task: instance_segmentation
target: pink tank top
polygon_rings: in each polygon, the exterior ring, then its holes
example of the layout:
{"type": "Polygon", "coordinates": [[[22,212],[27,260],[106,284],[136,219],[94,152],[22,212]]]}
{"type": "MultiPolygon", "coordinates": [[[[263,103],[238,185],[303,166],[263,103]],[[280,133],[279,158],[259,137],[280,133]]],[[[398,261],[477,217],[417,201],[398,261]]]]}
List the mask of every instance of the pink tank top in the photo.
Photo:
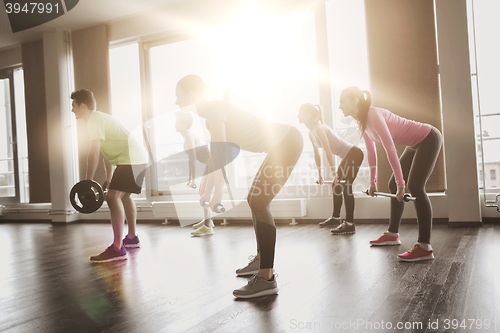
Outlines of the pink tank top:
{"type": "Polygon", "coordinates": [[[401,166],[395,146],[400,145],[413,147],[426,138],[432,127],[428,124],[420,123],[398,116],[386,109],[373,107],[368,110],[366,131],[363,137],[365,141],[367,149],[368,161],[370,168],[370,186],[376,186],[377,160],[375,143],[382,143],[394,174],[397,186],[399,188],[405,187],[401,166]]]}

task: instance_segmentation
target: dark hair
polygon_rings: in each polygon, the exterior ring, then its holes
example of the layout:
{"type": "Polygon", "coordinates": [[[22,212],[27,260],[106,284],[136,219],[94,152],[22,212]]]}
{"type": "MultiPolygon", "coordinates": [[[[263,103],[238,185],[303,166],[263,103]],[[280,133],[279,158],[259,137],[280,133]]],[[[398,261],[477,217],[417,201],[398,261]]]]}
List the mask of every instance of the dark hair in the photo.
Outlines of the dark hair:
{"type": "Polygon", "coordinates": [[[368,111],[372,105],[372,98],[371,93],[367,90],[362,90],[355,86],[351,86],[344,89],[342,93],[346,98],[353,99],[357,98],[358,100],[359,112],[357,121],[362,137],[364,134],[366,129],[367,123],[367,119],[368,111]]]}
{"type": "Polygon", "coordinates": [[[323,112],[322,107],[318,104],[316,104],[314,105],[310,103],[306,103],[302,105],[299,110],[304,110],[308,112],[313,114],[317,122],[318,119],[322,124],[324,124],[323,117],[323,112]]]}
{"type": "Polygon", "coordinates": [[[191,112],[182,112],[182,111],[176,113],[176,120],[185,125],[188,130],[192,127],[194,121],[192,116],[191,112]]]}
{"type": "Polygon", "coordinates": [[[190,90],[198,94],[202,95],[202,96],[207,94],[208,90],[208,86],[199,76],[192,74],[184,77],[177,82],[177,87],[186,92],[190,90]]]}
{"type": "Polygon", "coordinates": [[[96,101],[92,92],[86,89],[82,89],[77,91],[72,92],[70,98],[75,101],[78,105],[83,104],[81,103],[86,104],[89,110],[95,110],[96,108],[96,101]]]}

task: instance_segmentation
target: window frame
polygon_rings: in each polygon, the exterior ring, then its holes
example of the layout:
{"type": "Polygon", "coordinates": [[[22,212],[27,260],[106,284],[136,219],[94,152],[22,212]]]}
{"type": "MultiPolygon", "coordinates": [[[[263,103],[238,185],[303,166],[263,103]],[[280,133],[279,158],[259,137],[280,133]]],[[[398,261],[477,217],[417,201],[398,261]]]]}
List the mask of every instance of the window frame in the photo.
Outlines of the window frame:
{"type": "MultiPolygon", "coordinates": [[[[326,71],[327,75],[318,75],[318,85],[319,103],[323,106],[325,124],[335,130],[333,97],[330,74],[330,64],[327,19],[327,7],[324,1],[301,0],[294,3],[283,3],[276,6],[281,8],[283,12],[294,14],[297,9],[309,8],[305,12],[314,14],[314,29],[316,36],[316,48],[319,71],[326,71]]],[[[179,28],[169,31],[110,44],[110,48],[121,46],[135,42],[139,43],[139,59],[140,63],[142,106],[143,121],[145,125],[154,118],[153,109],[153,97],[151,65],[151,57],[150,50],[155,47],[170,44],[200,37],[179,28]]],[[[314,184],[285,185],[286,191],[281,191],[277,196],[286,198],[303,197],[331,197],[331,188],[327,186],[319,186],[314,184]]],[[[152,201],[172,199],[172,194],[169,190],[165,191],[159,191],[157,182],[158,174],[155,167],[151,167],[146,174],[146,187],[147,199],[152,201]]],[[[154,129],[146,125],[143,129],[143,134],[151,143],[149,147],[153,157],[156,153],[155,145],[153,141],[155,137],[154,129]]],[[[242,190],[235,189],[235,176],[231,169],[235,167],[230,163],[228,172],[228,176],[232,191],[239,197],[242,190]]],[[[187,200],[199,198],[198,191],[187,190],[176,190],[174,194],[185,195],[187,200]]],[[[328,163],[323,153],[322,164],[323,170],[329,170],[328,163]]],[[[209,25],[218,23],[209,21],[203,23],[209,25]]],[[[336,165],[340,162],[336,157],[336,165]]],[[[228,191],[225,187],[224,194],[228,191]]]]}
{"type": "Polygon", "coordinates": [[[10,107],[10,116],[11,136],[13,153],[14,177],[15,191],[15,195],[6,197],[0,197],[0,203],[20,203],[20,192],[19,167],[17,138],[16,115],[15,93],[14,90],[14,70],[21,67],[19,66],[14,66],[6,68],[0,69],[0,79],[9,79],[10,107]]]}

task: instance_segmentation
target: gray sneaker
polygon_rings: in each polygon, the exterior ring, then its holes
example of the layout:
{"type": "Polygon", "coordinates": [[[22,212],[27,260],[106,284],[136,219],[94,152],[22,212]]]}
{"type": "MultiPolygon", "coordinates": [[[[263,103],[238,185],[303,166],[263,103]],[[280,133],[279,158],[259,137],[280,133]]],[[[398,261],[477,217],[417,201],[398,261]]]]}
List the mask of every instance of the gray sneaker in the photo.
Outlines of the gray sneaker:
{"type": "Polygon", "coordinates": [[[333,229],[331,229],[331,233],[335,235],[352,234],[356,233],[355,229],[355,225],[353,223],[347,224],[345,221],[337,227],[333,229]]]}
{"type": "Polygon", "coordinates": [[[274,274],[272,280],[269,281],[265,279],[258,273],[253,275],[246,285],[240,288],[233,291],[233,295],[237,298],[250,298],[269,295],[273,295],[277,294],[279,290],[277,286],[277,274],[274,274]]]}
{"type": "Polygon", "coordinates": [[[237,277],[238,276],[242,276],[253,275],[258,273],[260,268],[260,259],[259,259],[255,256],[252,255],[248,257],[250,261],[247,266],[244,267],[236,270],[237,277]]]}

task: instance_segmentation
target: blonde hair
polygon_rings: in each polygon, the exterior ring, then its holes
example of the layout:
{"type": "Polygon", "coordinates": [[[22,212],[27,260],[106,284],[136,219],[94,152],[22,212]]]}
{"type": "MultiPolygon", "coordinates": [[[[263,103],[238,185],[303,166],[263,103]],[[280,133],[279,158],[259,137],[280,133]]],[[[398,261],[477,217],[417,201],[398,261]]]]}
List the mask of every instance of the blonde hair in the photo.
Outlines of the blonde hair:
{"type": "Polygon", "coordinates": [[[323,110],[321,106],[322,105],[316,104],[314,105],[310,103],[306,103],[301,106],[299,110],[303,110],[313,115],[313,118],[315,122],[319,121],[323,124],[324,124],[323,115],[323,110]]]}

